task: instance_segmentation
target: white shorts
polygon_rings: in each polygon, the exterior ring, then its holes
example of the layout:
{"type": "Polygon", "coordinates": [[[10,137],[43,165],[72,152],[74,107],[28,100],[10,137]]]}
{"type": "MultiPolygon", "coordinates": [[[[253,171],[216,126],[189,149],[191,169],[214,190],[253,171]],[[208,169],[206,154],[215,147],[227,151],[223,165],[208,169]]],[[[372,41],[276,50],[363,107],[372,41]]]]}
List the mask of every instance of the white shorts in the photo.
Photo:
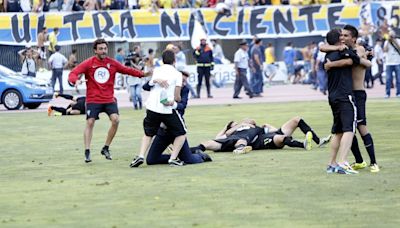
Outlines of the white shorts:
{"type": "Polygon", "coordinates": [[[46,52],[44,47],[40,48],[39,49],[39,53],[40,59],[44,60],[48,59],[46,57],[46,52]]]}

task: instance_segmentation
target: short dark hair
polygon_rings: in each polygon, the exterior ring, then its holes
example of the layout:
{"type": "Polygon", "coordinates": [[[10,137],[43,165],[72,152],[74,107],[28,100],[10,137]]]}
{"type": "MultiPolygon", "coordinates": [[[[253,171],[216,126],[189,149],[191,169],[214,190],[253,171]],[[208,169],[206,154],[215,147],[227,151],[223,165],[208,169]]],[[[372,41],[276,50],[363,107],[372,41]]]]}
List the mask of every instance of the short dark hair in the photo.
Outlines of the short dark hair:
{"type": "Polygon", "coordinates": [[[259,44],[262,40],[258,38],[255,40],[255,44],[259,44]]]}
{"type": "Polygon", "coordinates": [[[346,30],[350,31],[352,37],[354,38],[358,38],[358,32],[357,28],[353,27],[355,26],[349,25],[345,25],[343,29],[346,30]]]}
{"type": "Polygon", "coordinates": [[[61,47],[62,46],[56,45],[55,47],[55,51],[60,51],[61,47]]]}
{"type": "Polygon", "coordinates": [[[148,54],[152,54],[154,51],[151,47],[150,49],[149,47],[148,54]]]}
{"type": "Polygon", "coordinates": [[[118,54],[121,50],[122,52],[122,48],[118,48],[117,50],[118,54]]]}
{"type": "Polygon", "coordinates": [[[74,54],[78,52],[77,51],[76,49],[72,49],[72,53],[74,54]]]}
{"type": "Polygon", "coordinates": [[[93,49],[96,50],[97,50],[97,46],[100,44],[106,44],[108,48],[108,43],[105,39],[101,38],[100,38],[96,40],[95,40],[93,45],[93,49]]]}
{"type": "Polygon", "coordinates": [[[175,61],[175,53],[171,50],[167,49],[163,51],[162,55],[162,59],[164,64],[168,64],[172,65],[175,61]]]}
{"type": "Polygon", "coordinates": [[[326,41],[327,39],[328,44],[333,45],[337,44],[340,40],[340,37],[341,33],[339,29],[333,29],[329,31],[326,36],[326,41]]]}
{"type": "Polygon", "coordinates": [[[58,32],[59,30],[58,26],[57,28],[56,26],[53,30],[54,32],[58,32]]]}

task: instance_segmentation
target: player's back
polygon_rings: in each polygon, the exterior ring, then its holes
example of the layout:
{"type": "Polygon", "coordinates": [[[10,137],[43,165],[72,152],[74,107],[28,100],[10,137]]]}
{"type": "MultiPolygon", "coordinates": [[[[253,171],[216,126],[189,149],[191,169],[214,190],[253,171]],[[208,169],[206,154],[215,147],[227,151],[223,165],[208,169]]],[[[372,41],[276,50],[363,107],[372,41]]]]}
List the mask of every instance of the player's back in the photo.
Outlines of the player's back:
{"type": "Polygon", "coordinates": [[[156,80],[167,80],[168,84],[168,88],[162,88],[159,84],[155,84],[152,88],[150,92],[149,96],[146,102],[146,108],[154,112],[168,114],[172,113],[172,106],[166,106],[160,102],[160,98],[162,93],[166,93],[168,101],[174,101],[175,87],[182,87],[182,74],[176,70],[174,66],[167,64],[165,64],[153,70],[153,76],[150,82],[154,82],[156,80]]]}
{"type": "MultiPolygon", "coordinates": [[[[328,77],[328,84],[329,100],[332,101],[343,100],[348,100],[348,95],[352,95],[352,66],[345,67],[332,68],[327,71],[328,77]]],[[[346,58],[350,58],[349,54],[345,52],[334,51],[326,54],[325,61],[328,59],[332,62],[346,58]]]]}

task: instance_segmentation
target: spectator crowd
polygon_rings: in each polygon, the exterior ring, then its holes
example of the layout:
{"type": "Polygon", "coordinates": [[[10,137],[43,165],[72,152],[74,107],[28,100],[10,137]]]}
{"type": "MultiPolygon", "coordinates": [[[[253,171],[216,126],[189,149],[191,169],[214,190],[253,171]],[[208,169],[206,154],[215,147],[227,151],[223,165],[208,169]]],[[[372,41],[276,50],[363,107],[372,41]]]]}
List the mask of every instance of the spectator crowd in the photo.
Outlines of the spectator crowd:
{"type": "Polygon", "coordinates": [[[153,12],[159,9],[184,8],[214,8],[218,11],[228,10],[238,6],[251,6],[274,5],[305,5],[318,4],[341,3],[352,3],[365,2],[360,0],[277,0],[209,0],[205,1],[201,0],[0,0],[0,12],[47,12],[52,10],[57,11],[81,11],[104,10],[142,9],[153,11],[153,12]]]}

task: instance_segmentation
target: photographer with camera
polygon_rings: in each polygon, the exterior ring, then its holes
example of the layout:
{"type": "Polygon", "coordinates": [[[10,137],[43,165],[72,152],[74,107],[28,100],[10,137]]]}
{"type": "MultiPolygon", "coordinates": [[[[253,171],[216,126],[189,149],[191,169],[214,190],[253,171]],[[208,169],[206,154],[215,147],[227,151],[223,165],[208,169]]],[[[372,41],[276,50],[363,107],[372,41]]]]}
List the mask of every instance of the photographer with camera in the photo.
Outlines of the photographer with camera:
{"type": "Polygon", "coordinates": [[[396,78],[396,96],[400,98],[400,39],[396,34],[394,31],[390,31],[388,36],[384,44],[384,51],[386,54],[386,93],[385,98],[389,98],[390,96],[390,90],[392,85],[393,79],[393,73],[395,74],[396,78]]]}
{"type": "Polygon", "coordinates": [[[25,76],[36,77],[37,67],[36,61],[37,57],[40,54],[35,50],[31,48],[31,46],[27,45],[25,49],[20,50],[18,53],[20,55],[22,64],[21,73],[25,76]]]}
{"type": "MultiPolygon", "coordinates": [[[[141,94],[143,81],[141,78],[131,77],[127,77],[127,79],[126,79],[128,91],[130,95],[130,99],[133,103],[133,106],[135,110],[142,109],[142,96],[141,94]]],[[[133,51],[132,51],[126,56],[125,61],[125,66],[131,67],[140,70],[144,70],[145,68],[145,61],[147,58],[144,61],[140,54],[140,50],[138,46],[136,46],[133,51]]]]}
{"type": "MultiPolygon", "coordinates": [[[[360,46],[364,47],[367,60],[372,61],[372,60],[374,56],[373,49],[370,45],[369,47],[368,41],[363,38],[358,38],[357,40],[357,44],[360,46]]],[[[368,88],[373,88],[374,84],[374,82],[372,74],[371,67],[367,67],[365,72],[365,76],[364,81],[367,89],[368,88]]]]}

